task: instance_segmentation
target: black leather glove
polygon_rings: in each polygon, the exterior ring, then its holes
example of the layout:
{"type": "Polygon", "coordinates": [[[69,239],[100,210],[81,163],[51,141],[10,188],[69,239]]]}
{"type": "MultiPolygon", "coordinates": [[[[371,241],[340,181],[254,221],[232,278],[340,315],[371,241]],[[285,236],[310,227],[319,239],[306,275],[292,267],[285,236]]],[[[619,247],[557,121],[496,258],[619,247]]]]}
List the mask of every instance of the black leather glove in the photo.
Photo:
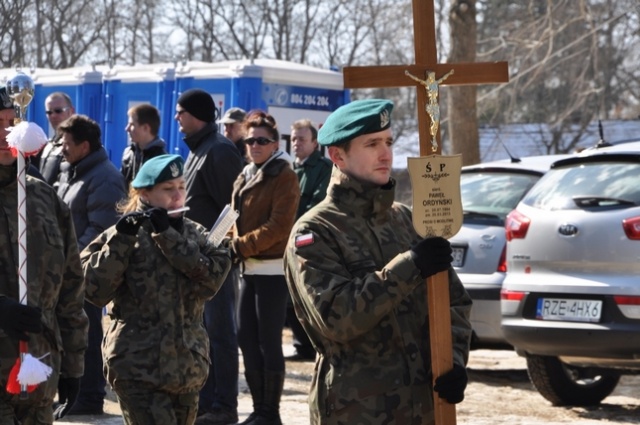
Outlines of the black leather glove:
{"type": "Polygon", "coordinates": [[[427,278],[439,272],[447,270],[450,266],[453,260],[451,247],[449,241],[441,237],[434,237],[421,240],[411,248],[411,256],[413,261],[420,272],[422,278],[427,278]]]}
{"type": "Polygon", "coordinates": [[[121,217],[116,224],[116,230],[120,233],[131,235],[136,235],[140,227],[143,223],[149,217],[143,212],[136,211],[125,214],[121,217]]]}
{"type": "Polygon", "coordinates": [[[38,308],[20,304],[17,300],[12,299],[5,296],[0,296],[0,326],[9,337],[25,341],[29,341],[29,336],[26,332],[35,333],[41,333],[43,328],[42,325],[42,314],[40,309],[38,308]]]}
{"type": "Polygon", "coordinates": [[[434,389],[438,394],[440,398],[444,399],[451,404],[456,404],[462,402],[464,398],[464,394],[468,381],[466,369],[460,365],[454,364],[452,369],[443,375],[436,378],[434,389]]]}
{"type": "Polygon", "coordinates": [[[162,208],[153,208],[144,213],[149,216],[153,229],[156,233],[160,233],[166,230],[170,227],[170,223],[168,213],[166,209],[162,208]]]}
{"type": "Polygon", "coordinates": [[[59,377],[58,388],[59,405],[55,408],[54,415],[54,419],[57,420],[62,418],[67,414],[74,404],[79,393],[80,387],[80,378],[67,378],[59,377]]]}

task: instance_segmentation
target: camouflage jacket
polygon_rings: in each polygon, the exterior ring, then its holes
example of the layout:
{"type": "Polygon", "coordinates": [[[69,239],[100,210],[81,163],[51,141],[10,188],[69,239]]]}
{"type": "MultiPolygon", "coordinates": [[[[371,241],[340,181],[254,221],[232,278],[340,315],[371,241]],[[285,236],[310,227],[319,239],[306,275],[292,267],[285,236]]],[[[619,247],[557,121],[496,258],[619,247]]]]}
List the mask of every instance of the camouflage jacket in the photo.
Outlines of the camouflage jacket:
{"type": "MultiPolygon", "coordinates": [[[[393,181],[386,187],[365,187],[334,167],[326,199],[298,220],[291,233],[285,256],[285,272],[296,313],[319,354],[310,394],[311,424],[423,424],[433,420],[433,405],[426,285],[410,257],[409,247],[421,239],[413,229],[410,209],[394,201],[393,181]]],[[[469,317],[471,300],[454,271],[449,269],[454,362],[466,366],[471,332],[469,317]]]]}
{"type": "MultiPolygon", "coordinates": [[[[30,354],[37,358],[49,354],[41,359],[55,369],[53,375],[33,393],[26,402],[32,404],[51,403],[56,392],[59,373],[66,377],[81,377],[84,371],[84,354],[87,344],[88,319],[83,309],[84,297],[84,286],[73,223],[69,209],[58,197],[53,189],[43,182],[27,175],[26,179],[27,189],[27,297],[29,305],[42,308],[43,334],[32,334],[28,346],[30,354]]],[[[16,166],[0,166],[0,294],[18,300],[19,288],[17,271],[19,262],[16,166]]],[[[0,329],[1,392],[4,392],[9,371],[18,357],[18,341],[10,338],[0,329]]],[[[13,400],[19,402],[17,395],[13,400]]]]}
{"type": "Polygon", "coordinates": [[[153,232],[149,222],[144,223],[136,236],[118,233],[114,226],[102,233],[81,252],[81,259],[87,287],[86,292],[87,299],[100,308],[113,300],[111,312],[112,321],[103,341],[103,356],[108,381],[116,388],[119,380],[135,380],[169,393],[185,393],[199,390],[207,379],[209,360],[209,342],[202,320],[205,301],[211,299],[221,287],[230,268],[231,261],[227,250],[215,250],[205,241],[208,234],[203,227],[185,218],[182,233],[171,227],[160,233],[153,232]]]}

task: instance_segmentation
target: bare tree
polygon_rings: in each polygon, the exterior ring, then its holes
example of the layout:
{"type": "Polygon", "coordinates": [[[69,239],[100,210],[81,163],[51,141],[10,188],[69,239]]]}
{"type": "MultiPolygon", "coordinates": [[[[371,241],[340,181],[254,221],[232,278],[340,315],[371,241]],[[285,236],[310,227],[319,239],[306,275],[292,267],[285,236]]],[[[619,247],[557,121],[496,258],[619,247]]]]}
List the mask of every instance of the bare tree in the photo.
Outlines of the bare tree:
{"type": "Polygon", "coordinates": [[[0,22],[0,63],[5,67],[28,65],[25,49],[25,45],[29,45],[27,40],[28,34],[32,34],[33,24],[30,25],[30,17],[35,18],[35,14],[28,10],[29,0],[0,0],[0,13],[3,18],[0,22]]]}
{"type": "MultiPolygon", "coordinates": [[[[468,86],[453,86],[447,87],[448,95],[448,122],[449,136],[452,147],[452,153],[462,154],[463,165],[474,164],[480,162],[477,110],[477,88],[473,85],[468,86]]],[[[452,0],[449,17],[451,40],[451,47],[448,60],[453,63],[460,62],[475,62],[477,41],[477,33],[475,0],[452,0]]]]}
{"type": "Polygon", "coordinates": [[[492,107],[485,110],[484,120],[494,124],[505,122],[547,123],[552,132],[543,142],[548,153],[570,152],[575,149],[587,130],[589,123],[598,118],[606,118],[619,104],[622,93],[635,83],[630,83],[623,65],[627,49],[619,48],[634,42],[629,25],[637,31],[638,22],[625,18],[633,2],[625,0],[608,0],[599,2],[583,0],[558,0],[554,1],[531,0],[506,5],[499,1],[485,1],[484,8],[482,33],[487,42],[481,47],[491,57],[498,55],[510,61],[511,83],[493,90],[501,95],[492,97],[492,107]],[[498,33],[493,28],[500,28],[498,33]]]}

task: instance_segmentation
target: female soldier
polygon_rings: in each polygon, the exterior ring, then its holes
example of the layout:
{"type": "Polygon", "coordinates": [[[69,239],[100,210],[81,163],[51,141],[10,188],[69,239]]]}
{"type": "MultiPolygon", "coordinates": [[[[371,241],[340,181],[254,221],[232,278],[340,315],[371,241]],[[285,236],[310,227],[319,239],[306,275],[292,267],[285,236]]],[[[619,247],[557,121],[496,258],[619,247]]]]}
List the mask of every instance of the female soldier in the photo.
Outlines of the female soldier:
{"type": "Polygon", "coordinates": [[[177,155],[162,155],[146,161],[132,182],[129,199],[121,207],[124,216],[113,226],[100,235],[82,252],[81,257],[86,284],[86,298],[100,308],[112,301],[112,321],[103,341],[103,353],[106,377],[117,395],[125,423],[129,425],[164,424],[194,424],[197,409],[198,393],[209,373],[208,339],[202,320],[204,303],[216,294],[228,273],[231,262],[227,250],[215,250],[207,241],[207,232],[202,226],[183,217],[181,212],[169,213],[184,206],[186,193],[182,158],[177,155]]]}
{"type": "Polygon", "coordinates": [[[235,234],[230,243],[232,256],[243,262],[238,317],[238,342],[243,354],[246,378],[253,400],[254,411],[243,424],[248,425],[280,425],[279,406],[284,380],[285,365],[282,347],[282,333],[285,320],[288,295],[282,259],[288,236],[294,222],[300,195],[298,179],[289,162],[279,150],[279,136],[274,118],[260,110],[247,115],[244,125],[250,162],[235,181],[232,197],[232,207],[239,212],[235,234]]]}

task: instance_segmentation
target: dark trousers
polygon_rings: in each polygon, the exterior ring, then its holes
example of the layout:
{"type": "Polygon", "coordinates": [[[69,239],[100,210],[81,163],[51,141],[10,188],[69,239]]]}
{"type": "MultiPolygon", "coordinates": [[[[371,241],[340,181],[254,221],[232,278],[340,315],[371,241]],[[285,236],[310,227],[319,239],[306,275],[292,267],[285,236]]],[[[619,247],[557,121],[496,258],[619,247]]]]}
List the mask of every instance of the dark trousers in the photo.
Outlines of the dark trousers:
{"type": "Polygon", "coordinates": [[[261,371],[284,372],[285,364],[282,346],[282,333],[285,320],[288,291],[284,275],[244,275],[241,283],[238,319],[238,340],[243,356],[246,371],[261,371]]]}
{"type": "Polygon", "coordinates": [[[84,366],[84,374],[80,381],[80,392],[77,399],[76,404],[89,407],[102,408],[106,394],[105,386],[106,382],[104,375],[101,347],[103,337],[102,320],[102,309],[86,301],[84,304],[84,309],[89,319],[88,342],[88,347],[85,353],[84,366]]]}
{"type": "Polygon", "coordinates": [[[218,409],[237,412],[238,400],[238,386],[239,364],[236,318],[236,291],[239,274],[237,267],[233,266],[221,288],[215,296],[205,304],[204,321],[209,338],[211,363],[207,380],[200,392],[199,411],[207,411],[218,409]]]}

